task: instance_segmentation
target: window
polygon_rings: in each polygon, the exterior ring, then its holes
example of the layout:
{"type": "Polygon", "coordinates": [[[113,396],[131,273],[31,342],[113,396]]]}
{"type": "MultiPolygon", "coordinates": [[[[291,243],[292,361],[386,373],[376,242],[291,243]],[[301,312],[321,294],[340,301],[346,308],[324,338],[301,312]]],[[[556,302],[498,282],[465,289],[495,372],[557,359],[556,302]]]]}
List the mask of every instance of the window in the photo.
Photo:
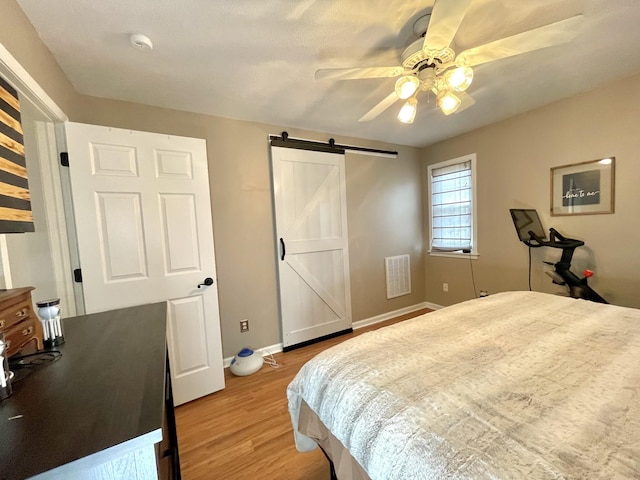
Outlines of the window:
{"type": "Polygon", "coordinates": [[[470,154],[465,156],[428,166],[429,206],[430,246],[429,251],[431,255],[465,256],[478,254],[476,235],[476,203],[475,172],[476,154],[470,154]]]}

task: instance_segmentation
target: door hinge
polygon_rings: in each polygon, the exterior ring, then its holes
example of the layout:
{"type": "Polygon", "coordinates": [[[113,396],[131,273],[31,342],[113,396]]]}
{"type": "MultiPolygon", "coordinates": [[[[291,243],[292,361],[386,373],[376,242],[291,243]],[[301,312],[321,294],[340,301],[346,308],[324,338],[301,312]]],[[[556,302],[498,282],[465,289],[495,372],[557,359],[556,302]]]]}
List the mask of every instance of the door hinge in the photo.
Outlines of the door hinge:
{"type": "Polygon", "coordinates": [[[77,283],[82,283],[83,279],[82,278],[82,273],[80,268],[76,269],[74,269],[73,273],[74,281],[77,283]]]}
{"type": "Polygon", "coordinates": [[[69,167],[69,157],[68,152],[60,152],[60,161],[61,165],[65,167],[69,167]]]}

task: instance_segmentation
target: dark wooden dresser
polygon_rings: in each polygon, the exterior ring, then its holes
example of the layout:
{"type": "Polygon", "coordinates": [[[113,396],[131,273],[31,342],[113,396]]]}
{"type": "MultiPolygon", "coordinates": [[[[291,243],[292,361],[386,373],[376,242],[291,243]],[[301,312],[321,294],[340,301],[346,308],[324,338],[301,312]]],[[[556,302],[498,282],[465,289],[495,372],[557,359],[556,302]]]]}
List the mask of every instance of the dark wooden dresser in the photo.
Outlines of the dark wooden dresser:
{"type": "MultiPolygon", "coordinates": [[[[66,343],[56,348],[62,355],[57,361],[35,367],[31,374],[13,383],[13,395],[0,403],[0,480],[47,479],[73,480],[158,479],[179,479],[180,475],[174,415],[166,350],[166,302],[70,318],[62,320],[66,343]]],[[[17,378],[23,369],[14,369],[17,378]]]]}

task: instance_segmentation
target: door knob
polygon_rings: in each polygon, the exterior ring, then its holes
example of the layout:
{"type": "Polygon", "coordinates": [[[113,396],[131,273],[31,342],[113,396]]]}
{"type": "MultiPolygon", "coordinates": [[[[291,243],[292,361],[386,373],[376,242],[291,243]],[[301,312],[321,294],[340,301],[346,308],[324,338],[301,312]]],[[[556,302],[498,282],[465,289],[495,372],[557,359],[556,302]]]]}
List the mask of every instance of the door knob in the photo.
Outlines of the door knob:
{"type": "Polygon", "coordinates": [[[205,278],[204,282],[198,285],[197,287],[199,288],[204,285],[204,286],[208,286],[213,285],[214,282],[212,278],[210,277],[206,277],[208,278],[205,278]]]}

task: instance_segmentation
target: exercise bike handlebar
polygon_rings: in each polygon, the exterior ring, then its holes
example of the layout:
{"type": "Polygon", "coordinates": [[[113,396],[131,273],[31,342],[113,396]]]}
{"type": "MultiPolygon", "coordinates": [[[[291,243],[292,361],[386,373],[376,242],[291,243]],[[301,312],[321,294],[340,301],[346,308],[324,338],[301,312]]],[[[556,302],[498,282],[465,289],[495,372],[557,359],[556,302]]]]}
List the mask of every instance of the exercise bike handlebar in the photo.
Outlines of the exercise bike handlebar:
{"type": "Polygon", "coordinates": [[[528,247],[537,248],[545,246],[550,247],[563,249],[568,248],[572,249],[584,245],[584,242],[580,240],[568,238],[561,235],[558,231],[553,228],[549,228],[550,236],[550,240],[546,240],[541,238],[532,231],[528,231],[530,239],[524,242],[528,247]]]}
{"type": "Polygon", "coordinates": [[[576,248],[585,245],[583,241],[575,239],[567,238],[561,235],[558,231],[553,228],[550,228],[550,240],[547,245],[552,247],[559,248],[576,248]]]}
{"type": "Polygon", "coordinates": [[[526,245],[532,248],[537,248],[545,246],[547,246],[547,242],[543,239],[541,238],[532,231],[527,232],[529,233],[530,239],[522,242],[526,245]]]}

